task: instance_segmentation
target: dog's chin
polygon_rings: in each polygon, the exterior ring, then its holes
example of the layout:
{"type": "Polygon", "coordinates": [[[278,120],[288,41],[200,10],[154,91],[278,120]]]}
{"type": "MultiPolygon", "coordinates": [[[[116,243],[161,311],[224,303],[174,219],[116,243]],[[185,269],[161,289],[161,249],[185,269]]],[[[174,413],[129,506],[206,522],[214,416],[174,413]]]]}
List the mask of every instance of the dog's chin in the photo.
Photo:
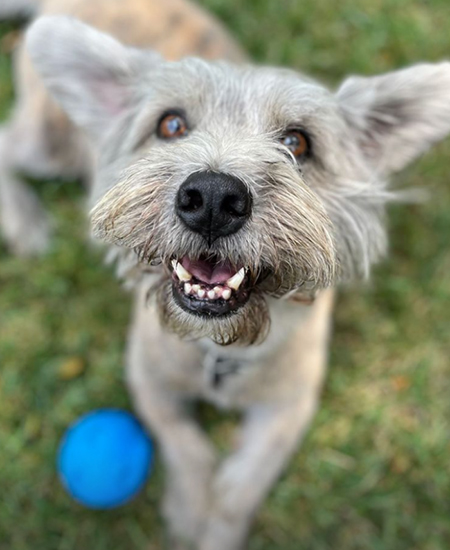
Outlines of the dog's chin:
{"type": "Polygon", "coordinates": [[[203,300],[186,294],[183,288],[172,280],[164,280],[156,291],[156,296],[160,318],[164,327],[183,338],[193,340],[203,338],[208,338],[221,345],[229,345],[235,343],[241,345],[248,345],[261,343],[267,336],[270,325],[270,318],[267,304],[263,294],[258,289],[248,290],[244,289],[227,300],[219,298],[214,300],[203,300]]]}

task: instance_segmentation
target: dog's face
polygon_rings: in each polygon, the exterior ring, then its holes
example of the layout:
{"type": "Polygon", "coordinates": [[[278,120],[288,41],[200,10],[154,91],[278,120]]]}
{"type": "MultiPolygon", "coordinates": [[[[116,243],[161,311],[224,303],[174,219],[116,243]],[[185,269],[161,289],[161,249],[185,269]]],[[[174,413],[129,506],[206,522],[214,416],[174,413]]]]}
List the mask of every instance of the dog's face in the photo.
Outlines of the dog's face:
{"type": "Polygon", "coordinates": [[[447,64],[418,66],[389,75],[367,79],[349,78],[336,94],[289,70],[231,66],[224,62],[212,63],[192,58],[168,64],[152,52],[139,52],[122,46],[114,40],[78,22],[61,17],[41,19],[29,32],[28,45],[32,58],[52,93],[76,123],[87,130],[99,150],[92,217],[95,236],[134,253],[142,266],[158,266],[159,280],[155,290],[163,323],[182,336],[197,338],[206,336],[219,343],[253,343],[263,339],[270,323],[266,297],[309,299],[319,289],[340,280],[368,274],[371,265],[385,252],[386,240],[383,219],[384,205],[392,195],[386,190],[385,179],[450,131],[450,69],[447,64]]]}

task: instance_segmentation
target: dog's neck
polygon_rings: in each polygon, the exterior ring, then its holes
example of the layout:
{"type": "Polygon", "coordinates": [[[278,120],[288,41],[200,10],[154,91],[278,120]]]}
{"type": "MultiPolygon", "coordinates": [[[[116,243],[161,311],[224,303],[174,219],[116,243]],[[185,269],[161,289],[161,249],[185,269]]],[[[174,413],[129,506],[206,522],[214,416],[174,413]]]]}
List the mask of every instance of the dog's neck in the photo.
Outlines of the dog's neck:
{"type": "MultiPolygon", "coordinates": [[[[221,346],[206,338],[199,341],[199,344],[205,353],[205,357],[209,357],[208,364],[215,360],[217,364],[234,363],[246,364],[250,365],[276,352],[280,347],[284,345],[298,326],[308,318],[311,313],[314,306],[307,306],[289,301],[268,298],[271,322],[271,327],[268,335],[265,341],[259,345],[247,346],[241,346],[237,343],[229,346],[221,346]]],[[[219,368],[224,368],[223,365],[219,368]]]]}

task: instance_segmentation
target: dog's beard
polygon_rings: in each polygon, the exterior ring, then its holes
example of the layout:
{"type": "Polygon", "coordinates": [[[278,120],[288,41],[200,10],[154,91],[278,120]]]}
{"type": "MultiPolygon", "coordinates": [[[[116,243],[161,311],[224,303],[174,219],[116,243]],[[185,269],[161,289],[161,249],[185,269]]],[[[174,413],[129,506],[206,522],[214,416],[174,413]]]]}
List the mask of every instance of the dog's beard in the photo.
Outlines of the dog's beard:
{"type": "Polygon", "coordinates": [[[270,318],[266,299],[259,289],[254,289],[248,301],[242,308],[225,316],[215,317],[207,317],[195,315],[184,310],[174,300],[171,280],[165,279],[151,290],[156,299],[161,323],[168,330],[183,338],[195,339],[208,338],[221,345],[228,345],[236,342],[240,345],[248,345],[260,343],[265,339],[270,327],[270,318]]]}

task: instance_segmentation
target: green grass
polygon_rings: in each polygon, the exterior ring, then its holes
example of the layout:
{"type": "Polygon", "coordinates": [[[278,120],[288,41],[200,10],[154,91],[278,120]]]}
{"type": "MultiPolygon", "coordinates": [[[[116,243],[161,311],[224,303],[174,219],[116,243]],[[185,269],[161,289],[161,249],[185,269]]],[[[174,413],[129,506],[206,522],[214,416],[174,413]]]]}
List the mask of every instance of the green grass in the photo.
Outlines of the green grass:
{"type": "MultiPolygon", "coordinates": [[[[447,550],[450,546],[450,306],[450,181],[450,143],[446,141],[401,177],[401,185],[428,187],[432,198],[424,205],[393,208],[390,214],[391,258],[376,270],[369,286],[342,292],[337,303],[329,376],[320,411],[303,447],[261,511],[248,550],[447,550]]],[[[161,548],[164,537],[157,510],[162,488],[162,473],[159,465],[144,492],[133,503],[117,511],[91,512],[70,501],[59,485],[54,466],[58,442],[67,425],[83,412],[102,406],[130,407],[122,379],[122,356],[129,313],[129,299],[102,263],[102,254],[87,243],[81,189],[50,182],[39,189],[56,220],[56,236],[51,256],[30,262],[12,258],[0,244],[0,550],[140,550],[149,539],[153,550],[161,548]]],[[[447,0],[373,0],[360,2],[319,0],[203,0],[204,4],[225,21],[257,60],[299,68],[335,86],[346,73],[377,73],[420,60],[437,60],[450,55],[450,5],[447,0]]],[[[0,116],[6,117],[13,95],[8,55],[0,53],[0,116]]],[[[231,420],[206,412],[220,443],[230,431],[231,420]]],[[[0,45],[12,28],[1,23],[0,45]]]]}

